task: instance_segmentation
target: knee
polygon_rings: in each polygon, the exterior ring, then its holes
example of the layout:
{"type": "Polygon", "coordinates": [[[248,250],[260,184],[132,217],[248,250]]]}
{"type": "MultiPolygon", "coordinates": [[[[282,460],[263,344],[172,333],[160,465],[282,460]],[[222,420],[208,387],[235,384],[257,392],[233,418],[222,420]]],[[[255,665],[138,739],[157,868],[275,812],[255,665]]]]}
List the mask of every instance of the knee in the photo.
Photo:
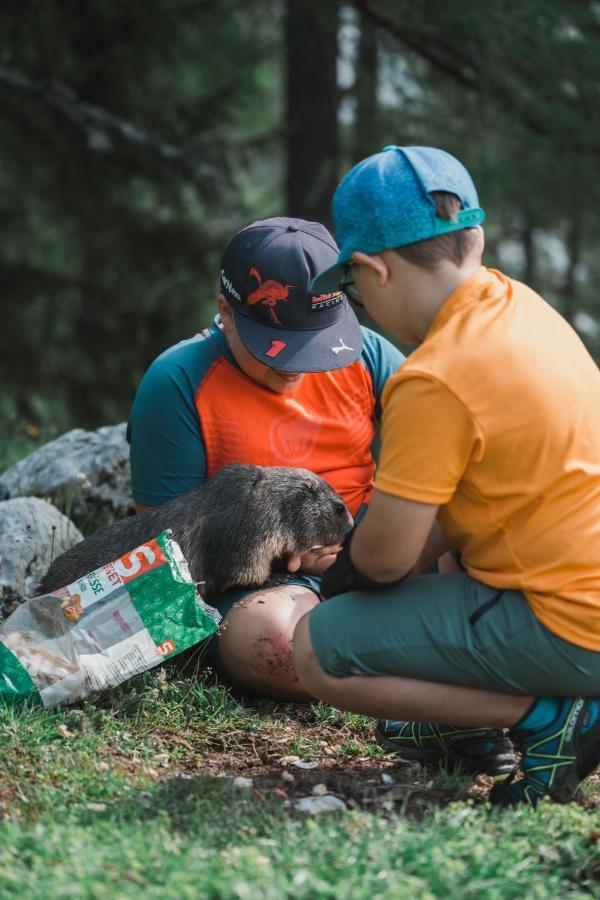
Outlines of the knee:
{"type": "Polygon", "coordinates": [[[329,692],[328,688],[332,678],[324,672],[316,658],[312,644],[309,628],[310,611],[300,619],[295,629],[293,639],[293,662],[295,671],[300,684],[305,691],[314,698],[325,699],[329,692]]]}
{"type": "Polygon", "coordinates": [[[270,677],[282,676],[286,678],[292,678],[294,674],[293,666],[292,639],[293,631],[288,629],[285,622],[280,621],[276,615],[255,620],[250,631],[245,656],[245,664],[270,677]]]}
{"type": "Polygon", "coordinates": [[[292,596],[279,592],[266,592],[255,596],[232,609],[226,618],[225,625],[220,641],[220,652],[227,672],[238,682],[258,692],[281,699],[304,700],[309,699],[299,684],[294,667],[292,644],[293,631],[300,615],[318,603],[317,598],[312,592],[304,590],[292,596]]]}

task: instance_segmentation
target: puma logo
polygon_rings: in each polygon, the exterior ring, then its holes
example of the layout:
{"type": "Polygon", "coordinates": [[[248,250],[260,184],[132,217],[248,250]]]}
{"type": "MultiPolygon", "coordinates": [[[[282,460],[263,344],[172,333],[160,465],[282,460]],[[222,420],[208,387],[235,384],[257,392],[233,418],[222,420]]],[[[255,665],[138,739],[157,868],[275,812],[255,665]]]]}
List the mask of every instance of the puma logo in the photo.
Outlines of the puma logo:
{"type": "Polygon", "coordinates": [[[354,348],[347,346],[341,338],[339,346],[335,346],[331,347],[332,352],[336,354],[344,350],[347,350],[353,352],[354,348]]]}

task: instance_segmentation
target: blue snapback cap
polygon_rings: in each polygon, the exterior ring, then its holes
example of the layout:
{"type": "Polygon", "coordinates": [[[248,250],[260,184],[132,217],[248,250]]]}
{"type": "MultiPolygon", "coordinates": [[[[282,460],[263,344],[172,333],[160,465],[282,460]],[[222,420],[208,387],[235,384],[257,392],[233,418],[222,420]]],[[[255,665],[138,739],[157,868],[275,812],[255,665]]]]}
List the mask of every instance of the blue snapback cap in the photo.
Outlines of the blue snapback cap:
{"type": "Polygon", "coordinates": [[[333,291],[313,291],[310,284],[319,272],[335,263],[339,248],[324,225],[295,218],[277,217],[253,223],[240,231],[231,239],[224,252],[221,269],[221,291],[232,307],[238,334],[244,346],[259,362],[284,372],[311,372],[330,371],[346,367],[359,358],[363,345],[363,333],[345,294],[336,285],[333,291]]]}
{"type": "Polygon", "coordinates": [[[336,237],[340,248],[337,263],[322,272],[312,281],[313,290],[332,290],[342,282],[344,265],[350,261],[354,252],[374,253],[403,246],[451,232],[479,225],[485,220],[485,212],[480,208],[476,188],[466,168],[454,157],[444,150],[428,147],[402,147],[391,145],[355,165],[340,183],[334,195],[332,206],[336,237]],[[436,217],[435,204],[431,194],[434,190],[456,194],[462,205],[454,221],[436,217]]]}

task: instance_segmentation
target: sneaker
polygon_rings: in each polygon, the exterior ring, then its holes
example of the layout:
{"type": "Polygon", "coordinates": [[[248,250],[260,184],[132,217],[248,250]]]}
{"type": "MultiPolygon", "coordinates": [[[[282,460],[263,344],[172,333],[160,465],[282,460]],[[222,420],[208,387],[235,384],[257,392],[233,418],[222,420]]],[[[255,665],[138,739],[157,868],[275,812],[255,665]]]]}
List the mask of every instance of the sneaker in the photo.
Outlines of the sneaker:
{"type": "Polygon", "coordinates": [[[511,730],[510,734],[522,754],[521,769],[524,777],[518,781],[510,781],[492,788],[489,799],[494,804],[502,806],[513,806],[525,803],[536,806],[541,798],[547,796],[558,802],[568,802],[573,796],[582,780],[600,765],[600,698],[565,698],[557,700],[558,712],[550,724],[534,731],[517,727],[511,730]]]}
{"type": "Polygon", "coordinates": [[[515,772],[510,775],[502,782],[493,786],[488,798],[493,805],[501,807],[512,807],[527,804],[535,808],[543,795],[539,793],[535,786],[527,779],[523,777],[519,780],[515,780],[517,773],[515,772]]]}
{"type": "Polygon", "coordinates": [[[514,771],[516,763],[513,746],[508,736],[501,730],[485,728],[463,728],[445,724],[419,723],[397,720],[380,720],[376,728],[377,741],[383,746],[396,752],[400,758],[417,761],[423,764],[443,765],[452,769],[460,769],[470,774],[482,773],[498,778],[504,778],[514,771]]]}

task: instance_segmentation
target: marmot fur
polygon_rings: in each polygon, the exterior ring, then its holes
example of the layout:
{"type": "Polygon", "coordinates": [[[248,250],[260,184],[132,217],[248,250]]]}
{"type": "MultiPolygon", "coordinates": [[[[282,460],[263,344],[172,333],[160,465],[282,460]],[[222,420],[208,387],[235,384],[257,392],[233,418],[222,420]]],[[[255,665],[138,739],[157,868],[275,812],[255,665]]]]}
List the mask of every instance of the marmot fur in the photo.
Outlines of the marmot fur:
{"type": "Polygon", "coordinates": [[[149,511],[115,522],[100,529],[56,559],[40,584],[40,593],[50,593],[107,563],[114,560],[168,528],[172,531],[189,563],[192,579],[205,582],[204,596],[209,599],[234,586],[245,587],[259,586],[267,581],[272,571],[286,571],[285,564],[292,556],[301,555],[314,547],[337,545],[353,523],[344,501],[322,478],[304,469],[236,464],[221,469],[201,486],[149,511]]]}

